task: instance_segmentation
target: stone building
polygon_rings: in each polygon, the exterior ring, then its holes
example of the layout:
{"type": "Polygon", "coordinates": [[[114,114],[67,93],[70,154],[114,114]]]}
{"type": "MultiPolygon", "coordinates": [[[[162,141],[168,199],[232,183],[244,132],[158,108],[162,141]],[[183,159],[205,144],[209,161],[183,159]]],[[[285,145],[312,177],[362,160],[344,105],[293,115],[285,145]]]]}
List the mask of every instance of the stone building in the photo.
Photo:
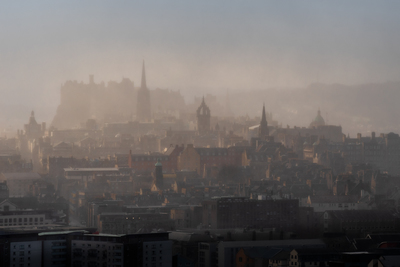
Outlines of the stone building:
{"type": "Polygon", "coordinates": [[[163,173],[162,164],[159,158],[158,157],[157,162],[155,165],[154,179],[151,191],[159,191],[164,189],[164,180],[163,173]]]}
{"type": "Polygon", "coordinates": [[[333,232],[346,231],[346,233],[353,234],[359,233],[363,236],[363,232],[367,231],[380,232],[394,232],[398,230],[397,218],[388,210],[338,210],[332,211],[325,211],[324,216],[323,228],[325,232],[333,232]]]}
{"type": "Polygon", "coordinates": [[[235,166],[239,167],[242,163],[242,154],[244,150],[244,147],[215,148],[201,148],[195,147],[191,144],[188,144],[186,148],[181,152],[178,158],[178,169],[183,170],[196,171],[199,175],[203,175],[203,170],[212,167],[220,168],[224,166],[235,166]]]}
{"type": "Polygon", "coordinates": [[[210,200],[203,201],[203,225],[213,229],[225,229],[246,227],[261,228],[274,228],[284,230],[289,230],[297,227],[299,210],[299,199],[265,200],[257,200],[241,197],[221,197],[210,200]]]}
{"type": "Polygon", "coordinates": [[[29,194],[30,190],[30,186],[36,181],[41,180],[41,176],[37,173],[2,173],[0,176],[0,181],[3,182],[7,182],[7,184],[9,192],[9,196],[12,197],[23,197],[29,194]]]}
{"type": "Polygon", "coordinates": [[[317,128],[319,126],[325,126],[325,121],[321,115],[321,112],[318,108],[318,112],[316,117],[315,118],[310,124],[309,128],[317,128]]]}
{"type": "Polygon", "coordinates": [[[211,116],[209,107],[205,104],[204,97],[203,98],[201,105],[198,107],[197,112],[197,128],[199,135],[203,135],[209,133],[210,131],[210,120],[211,116]]]}

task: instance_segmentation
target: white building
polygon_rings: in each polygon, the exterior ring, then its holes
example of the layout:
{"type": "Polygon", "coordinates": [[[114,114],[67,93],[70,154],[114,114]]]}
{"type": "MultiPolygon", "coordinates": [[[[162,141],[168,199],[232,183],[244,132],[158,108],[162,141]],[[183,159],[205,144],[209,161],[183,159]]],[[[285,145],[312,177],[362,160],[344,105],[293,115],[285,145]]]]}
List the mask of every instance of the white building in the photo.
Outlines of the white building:
{"type": "Polygon", "coordinates": [[[315,212],[335,211],[338,210],[358,210],[368,208],[364,205],[359,203],[357,196],[348,196],[309,196],[307,202],[307,207],[313,207],[315,212]]]}

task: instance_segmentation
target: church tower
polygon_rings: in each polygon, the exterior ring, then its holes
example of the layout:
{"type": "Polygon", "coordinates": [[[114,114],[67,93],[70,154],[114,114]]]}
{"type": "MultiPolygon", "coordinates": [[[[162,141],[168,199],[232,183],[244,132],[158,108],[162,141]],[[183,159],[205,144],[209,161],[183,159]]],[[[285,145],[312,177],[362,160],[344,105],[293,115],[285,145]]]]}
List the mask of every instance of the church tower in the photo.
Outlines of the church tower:
{"type": "Polygon", "coordinates": [[[211,114],[210,116],[210,111],[209,107],[205,104],[204,95],[202,101],[202,102],[198,109],[197,110],[197,125],[199,134],[202,135],[209,133],[210,129],[210,120],[211,114]]]}
{"type": "Polygon", "coordinates": [[[142,71],[141,86],[139,90],[138,89],[137,102],[137,112],[136,114],[137,120],[142,121],[150,121],[151,119],[151,113],[150,96],[150,92],[147,87],[146,82],[145,67],[144,60],[143,62],[142,71]]]}
{"type": "Polygon", "coordinates": [[[266,118],[265,108],[265,104],[264,103],[262,113],[262,117],[260,123],[259,130],[258,135],[259,133],[259,138],[262,140],[266,140],[269,135],[268,124],[266,118]]]}
{"type": "Polygon", "coordinates": [[[158,157],[157,162],[155,165],[155,175],[154,173],[155,179],[152,187],[152,191],[158,191],[163,190],[164,186],[163,176],[162,165],[162,164],[159,158],[158,157]]]}

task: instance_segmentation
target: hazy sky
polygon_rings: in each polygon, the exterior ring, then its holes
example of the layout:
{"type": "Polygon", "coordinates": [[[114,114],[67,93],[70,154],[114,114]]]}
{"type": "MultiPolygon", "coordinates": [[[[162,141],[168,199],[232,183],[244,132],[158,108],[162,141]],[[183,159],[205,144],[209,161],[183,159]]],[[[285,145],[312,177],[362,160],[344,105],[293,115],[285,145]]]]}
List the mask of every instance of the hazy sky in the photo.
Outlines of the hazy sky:
{"type": "Polygon", "coordinates": [[[8,1],[1,4],[0,13],[0,87],[3,97],[1,103],[17,103],[19,98],[23,97],[23,102],[34,106],[58,106],[60,85],[69,79],[87,82],[89,74],[95,74],[95,81],[119,80],[123,77],[129,77],[138,85],[142,58],[146,60],[149,87],[178,88],[227,88],[236,89],[265,88],[275,86],[305,86],[312,82],[353,84],[357,83],[395,81],[399,80],[400,66],[400,1],[247,1],[174,1],[170,0],[156,1],[37,1],[8,1]]]}

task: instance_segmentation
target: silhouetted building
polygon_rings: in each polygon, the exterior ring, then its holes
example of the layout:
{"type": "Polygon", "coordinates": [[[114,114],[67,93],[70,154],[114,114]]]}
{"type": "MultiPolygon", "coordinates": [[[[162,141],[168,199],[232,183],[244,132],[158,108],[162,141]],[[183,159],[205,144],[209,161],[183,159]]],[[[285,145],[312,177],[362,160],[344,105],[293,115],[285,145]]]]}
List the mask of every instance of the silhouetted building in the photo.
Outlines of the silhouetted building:
{"type": "Polygon", "coordinates": [[[266,136],[267,138],[269,135],[268,122],[267,124],[265,109],[265,105],[263,105],[262,117],[260,123],[260,125],[258,131],[259,138],[262,140],[266,140],[266,136]]]}
{"type": "Polygon", "coordinates": [[[197,125],[199,134],[202,135],[209,133],[210,129],[210,117],[211,119],[210,111],[209,107],[205,104],[204,98],[204,96],[201,104],[197,110],[197,125]]]}
{"type": "Polygon", "coordinates": [[[31,114],[29,121],[29,123],[24,125],[25,134],[29,140],[41,137],[46,129],[46,124],[44,123],[41,124],[43,125],[38,124],[35,119],[34,111],[32,111],[31,114]]]}
{"type": "Polygon", "coordinates": [[[146,80],[145,69],[144,60],[143,62],[142,75],[141,82],[141,86],[138,92],[137,99],[137,111],[136,118],[140,121],[150,121],[151,119],[151,112],[150,97],[150,93],[148,87],[147,89],[146,80]]]}
{"type": "Polygon", "coordinates": [[[172,259],[171,248],[172,242],[168,240],[168,233],[163,233],[118,235],[92,234],[85,230],[72,229],[68,231],[19,233],[6,233],[0,236],[0,266],[113,266],[164,266],[168,267],[172,266],[172,259]]]}
{"type": "Polygon", "coordinates": [[[164,189],[163,172],[162,168],[162,164],[159,157],[158,157],[157,162],[155,165],[155,169],[154,178],[155,176],[154,182],[152,187],[152,191],[157,191],[162,190],[164,189]]]}
{"type": "Polygon", "coordinates": [[[318,112],[316,117],[315,118],[310,124],[309,128],[314,128],[315,126],[315,128],[319,126],[323,126],[325,125],[325,121],[321,115],[321,113],[319,109],[318,108],[318,112]]]}
{"type": "Polygon", "coordinates": [[[214,199],[205,201],[202,203],[203,209],[203,225],[216,229],[224,229],[245,227],[260,228],[273,228],[289,230],[294,229],[297,225],[298,221],[299,201],[295,199],[269,200],[257,200],[240,197],[221,197],[214,199]]]}

